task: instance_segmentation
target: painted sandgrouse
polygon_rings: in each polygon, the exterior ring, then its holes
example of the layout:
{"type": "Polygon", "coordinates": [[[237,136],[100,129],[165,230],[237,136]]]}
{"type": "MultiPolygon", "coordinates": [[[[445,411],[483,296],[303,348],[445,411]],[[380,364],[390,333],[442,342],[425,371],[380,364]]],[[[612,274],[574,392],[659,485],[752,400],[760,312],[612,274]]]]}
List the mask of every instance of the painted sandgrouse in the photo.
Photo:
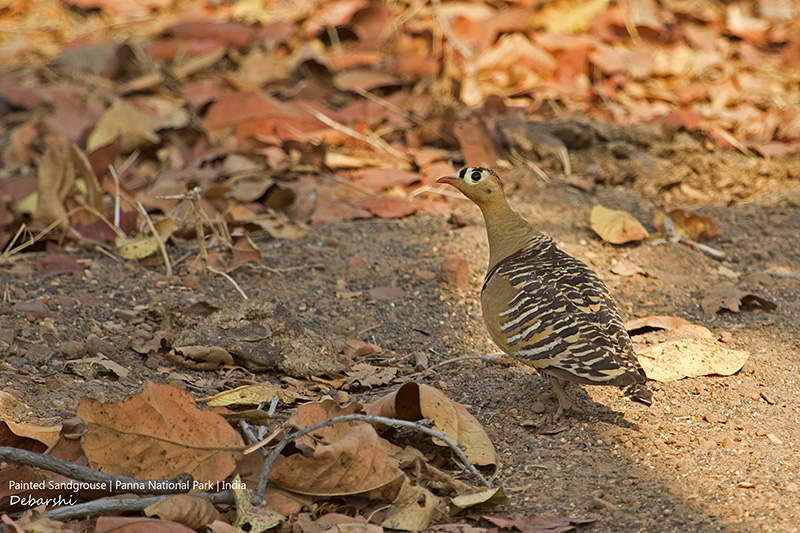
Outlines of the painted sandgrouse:
{"type": "Polygon", "coordinates": [[[488,270],[481,294],[483,316],[492,339],[505,353],[550,377],[559,406],[554,419],[571,410],[578,410],[564,392],[567,382],[620,386],[626,397],[649,406],[653,398],[645,383],[645,375],[636,358],[616,305],[605,285],[588,266],[557,248],[553,239],[539,232],[508,206],[498,174],[487,168],[463,168],[457,175],[441,177],[437,182],[451,184],[481,208],[484,217],[490,250],[488,270]]]}

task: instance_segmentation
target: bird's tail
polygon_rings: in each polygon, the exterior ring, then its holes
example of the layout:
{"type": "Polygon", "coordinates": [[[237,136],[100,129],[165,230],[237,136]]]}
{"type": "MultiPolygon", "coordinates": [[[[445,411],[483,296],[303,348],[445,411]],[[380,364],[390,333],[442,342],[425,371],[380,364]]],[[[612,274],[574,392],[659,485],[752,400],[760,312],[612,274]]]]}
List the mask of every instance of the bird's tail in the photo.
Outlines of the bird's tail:
{"type": "Polygon", "coordinates": [[[649,406],[652,404],[652,394],[651,392],[644,383],[636,383],[622,387],[621,388],[624,395],[633,401],[649,406]]]}

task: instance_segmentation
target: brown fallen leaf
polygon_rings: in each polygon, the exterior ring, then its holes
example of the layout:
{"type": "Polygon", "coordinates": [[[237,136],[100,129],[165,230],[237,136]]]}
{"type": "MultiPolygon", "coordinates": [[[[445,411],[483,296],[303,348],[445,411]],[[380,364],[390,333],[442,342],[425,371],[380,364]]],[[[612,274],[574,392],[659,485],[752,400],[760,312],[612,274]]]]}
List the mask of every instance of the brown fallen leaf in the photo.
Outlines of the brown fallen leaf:
{"type": "MultiPolygon", "coordinates": [[[[354,402],[344,406],[339,406],[334,400],[326,399],[321,401],[302,405],[294,412],[286,423],[286,426],[298,430],[334,417],[360,413],[362,409],[361,404],[354,402]]],[[[337,424],[321,428],[313,433],[301,437],[302,442],[312,449],[321,444],[331,444],[341,439],[349,432],[351,427],[359,424],[359,422],[350,422],[337,424]]]]}
{"type": "Polygon", "coordinates": [[[261,253],[249,237],[248,234],[235,238],[231,251],[231,259],[228,265],[228,271],[233,270],[242,264],[249,262],[259,264],[262,259],[261,253]]]}
{"type": "Polygon", "coordinates": [[[363,387],[371,388],[374,386],[386,385],[392,382],[397,375],[398,369],[393,367],[378,367],[364,363],[357,363],[344,373],[352,379],[352,382],[359,382],[363,387]]]}
{"type": "Polygon", "coordinates": [[[85,396],[78,407],[77,413],[88,425],[84,445],[84,450],[91,465],[108,473],[151,479],[171,478],[182,472],[187,472],[198,482],[214,482],[225,479],[235,469],[236,461],[243,454],[236,448],[244,445],[241,436],[219,415],[197,409],[192,395],[176,387],[146,382],[142,392],[128,397],[118,402],[103,403],[85,396]]]}
{"type": "Polygon", "coordinates": [[[169,497],[145,508],[144,513],[147,517],[157,516],[162,519],[176,522],[194,529],[199,529],[219,519],[220,515],[214,506],[208,499],[188,494],[177,494],[169,497]]]}
{"type": "Polygon", "coordinates": [[[441,432],[459,445],[472,463],[479,465],[496,464],[496,452],[486,432],[477,420],[461,405],[451,400],[441,391],[431,386],[410,382],[401,386],[398,390],[375,401],[365,408],[367,414],[412,421],[426,418],[432,421],[434,429],[441,432]]]}
{"type": "Polygon", "coordinates": [[[510,529],[514,528],[523,533],[551,533],[570,531],[574,529],[574,526],[596,522],[596,518],[578,518],[563,516],[551,516],[533,515],[519,519],[501,516],[491,516],[485,515],[481,517],[490,522],[503,529],[510,529]]]}
{"type": "Polygon", "coordinates": [[[444,502],[430,491],[405,477],[397,497],[386,511],[386,516],[381,524],[384,528],[407,531],[420,531],[426,529],[430,523],[439,517],[446,516],[444,502]]]}
{"type": "Polygon", "coordinates": [[[664,232],[664,219],[667,215],[671,218],[676,232],[681,235],[692,239],[696,241],[707,241],[720,237],[723,233],[709,217],[695,214],[688,214],[684,211],[680,209],[673,210],[667,213],[660,209],[654,214],[653,225],[660,231],[664,232]]]}
{"type": "Polygon", "coordinates": [[[749,352],[729,349],[713,338],[713,334],[703,326],[691,325],[680,327],[672,331],[666,342],[645,348],[637,353],[637,357],[648,378],[662,382],[675,381],[683,378],[715,374],[722,375],[731,375],[740,370],[749,356],[749,352]]]}
{"type": "Polygon", "coordinates": [[[623,259],[615,262],[611,267],[611,272],[621,276],[632,276],[638,274],[644,274],[645,272],[641,267],[628,260],[623,259]]]}
{"type": "Polygon", "coordinates": [[[290,456],[275,465],[270,472],[269,481],[280,487],[302,494],[322,496],[340,496],[364,493],[386,486],[404,475],[389,457],[388,452],[393,446],[378,436],[374,428],[366,423],[350,427],[346,435],[339,440],[330,444],[318,446],[309,458],[299,453],[290,456]]]}
{"type": "Polygon", "coordinates": [[[114,533],[126,531],[134,532],[173,533],[194,533],[195,530],[176,522],[158,519],[141,517],[102,516],[97,519],[95,530],[96,533],[114,533]]]}
{"type": "Polygon", "coordinates": [[[7,446],[32,451],[43,452],[48,448],[54,445],[58,441],[62,425],[44,426],[25,423],[19,423],[11,421],[4,415],[4,420],[0,421],[0,446],[7,446]]]}
{"type": "Polygon", "coordinates": [[[369,524],[363,516],[351,516],[339,513],[326,513],[316,518],[310,513],[300,513],[296,521],[293,525],[296,533],[328,533],[332,532],[351,533],[381,533],[385,530],[380,526],[375,524],[369,524]]]}
{"type": "Polygon", "coordinates": [[[233,365],[234,360],[228,351],[223,348],[216,346],[186,346],[174,348],[167,355],[167,359],[176,364],[195,370],[215,370],[225,365],[233,365]]]}
{"type": "Polygon", "coordinates": [[[210,406],[247,405],[258,405],[264,402],[269,402],[277,395],[284,404],[290,404],[300,399],[308,400],[309,398],[291,391],[269,383],[255,383],[257,384],[245,385],[229,390],[221,392],[213,396],[199,399],[196,401],[206,403],[210,406]]]}
{"type": "Polygon", "coordinates": [[[629,213],[625,211],[607,208],[600,205],[595,205],[591,211],[590,220],[591,228],[604,240],[613,244],[622,244],[634,241],[641,241],[649,236],[647,231],[638,220],[629,213]]]}
{"type": "Polygon", "coordinates": [[[646,317],[630,320],[624,324],[626,331],[631,332],[646,328],[672,330],[681,326],[690,325],[688,321],[679,317],[665,316],[650,316],[646,317]]]}
{"type": "Polygon", "coordinates": [[[777,304],[756,295],[750,294],[746,291],[741,290],[731,283],[725,283],[718,286],[706,293],[701,303],[702,310],[706,316],[711,316],[723,310],[727,310],[733,312],[738,312],[742,309],[747,310],[755,308],[760,308],[769,311],[771,311],[777,308],[777,304]]]}

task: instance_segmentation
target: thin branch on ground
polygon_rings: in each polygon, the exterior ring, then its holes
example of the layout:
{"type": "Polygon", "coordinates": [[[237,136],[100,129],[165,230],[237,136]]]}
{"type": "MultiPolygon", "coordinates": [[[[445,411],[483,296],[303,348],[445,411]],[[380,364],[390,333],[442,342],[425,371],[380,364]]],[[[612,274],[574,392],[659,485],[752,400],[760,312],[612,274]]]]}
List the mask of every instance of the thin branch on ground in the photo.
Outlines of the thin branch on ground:
{"type": "MultiPolygon", "coordinates": [[[[171,497],[173,495],[165,495],[145,498],[126,498],[97,500],[78,505],[62,507],[46,512],[45,516],[49,519],[63,521],[76,518],[100,515],[108,513],[133,512],[140,512],[149,506],[171,497]]],[[[219,493],[200,493],[192,495],[205,498],[214,504],[230,505],[234,503],[233,493],[227,490],[219,493]]]]}
{"type": "Polygon", "coordinates": [[[492,484],[475,468],[458,445],[445,435],[415,422],[384,417],[358,414],[351,414],[332,418],[309,426],[291,434],[287,434],[281,442],[276,445],[264,461],[261,471],[258,485],[255,491],[257,495],[263,494],[266,488],[271,467],[283,449],[298,438],[321,428],[344,422],[357,421],[396,427],[404,427],[413,429],[442,441],[451,449],[457,460],[468,472],[485,486],[491,488],[492,484]]]}
{"type": "Polygon", "coordinates": [[[378,149],[382,150],[403,161],[408,162],[408,156],[399,151],[384,141],[380,138],[376,136],[375,137],[363,134],[334,120],[320,112],[301,102],[298,105],[310,114],[328,126],[349,136],[369,144],[378,149]]]}
{"type": "Polygon", "coordinates": [[[176,484],[192,486],[193,478],[189,473],[183,473],[171,479],[155,480],[139,479],[100,472],[87,467],[80,466],[64,460],[39,453],[19,449],[11,447],[0,447],[0,460],[41,468],[75,480],[90,483],[104,483],[110,492],[120,492],[142,494],[175,494],[189,492],[166,487],[176,484]],[[125,490],[116,490],[115,487],[121,487],[125,490]],[[162,484],[166,488],[161,488],[162,484]]]}
{"type": "Polygon", "coordinates": [[[229,275],[223,271],[210,266],[208,266],[208,271],[221,276],[228,280],[245,300],[249,300],[249,298],[237,282],[229,275]]]}
{"type": "Polygon", "coordinates": [[[156,240],[165,263],[165,270],[166,276],[172,276],[172,267],[170,259],[163,241],[158,233],[152,220],[140,200],[136,200],[136,205],[139,211],[145,219],[151,231],[153,238],[156,240]]]}

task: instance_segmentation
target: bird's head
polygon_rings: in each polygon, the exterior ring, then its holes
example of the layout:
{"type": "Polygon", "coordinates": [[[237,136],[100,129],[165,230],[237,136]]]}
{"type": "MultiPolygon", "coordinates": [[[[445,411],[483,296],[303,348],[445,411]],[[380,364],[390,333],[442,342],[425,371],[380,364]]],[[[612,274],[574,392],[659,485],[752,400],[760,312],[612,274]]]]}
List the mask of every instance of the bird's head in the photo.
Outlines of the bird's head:
{"type": "Polygon", "coordinates": [[[445,183],[455,187],[471,200],[479,206],[484,206],[503,199],[503,188],[502,183],[498,175],[491,169],[480,167],[466,167],[455,175],[441,177],[437,179],[437,183],[445,183]]]}

